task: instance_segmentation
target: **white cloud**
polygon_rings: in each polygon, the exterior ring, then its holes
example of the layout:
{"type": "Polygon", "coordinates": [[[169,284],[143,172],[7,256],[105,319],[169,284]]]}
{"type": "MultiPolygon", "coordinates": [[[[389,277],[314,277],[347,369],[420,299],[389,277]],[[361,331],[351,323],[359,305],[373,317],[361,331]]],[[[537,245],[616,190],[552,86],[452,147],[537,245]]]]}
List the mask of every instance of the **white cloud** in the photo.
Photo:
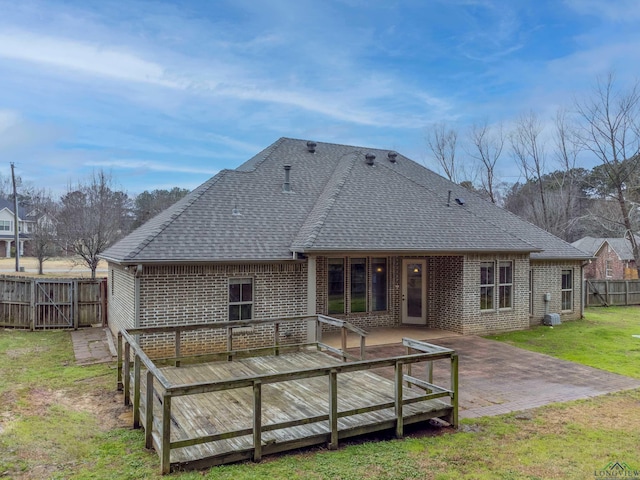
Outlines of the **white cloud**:
{"type": "Polygon", "coordinates": [[[168,78],[164,67],[156,63],[145,60],[135,55],[125,51],[86,42],[80,42],[56,37],[44,36],[17,30],[0,32],[0,57],[54,66],[94,75],[129,81],[148,83],[176,88],[179,84],[168,78]]]}
{"type": "Polygon", "coordinates": [[[140,170],[160,172],[186,173],[191,174],[201,174],[214,175],[220,171],[216,169],[193,167],[180,164],[166,164],[152,161],[132,159],[119,159],[117,160],[98,160],[86,162],[86,166],[114,168],[129,170],[140,170]]]}
{"type": "Polygon", "coordinates": [[[565,0],[565,4],[579,13],[584,15],[588,15],[618,22],[636,22],[640,17],[640,2],[637,0],[565,0]]]}

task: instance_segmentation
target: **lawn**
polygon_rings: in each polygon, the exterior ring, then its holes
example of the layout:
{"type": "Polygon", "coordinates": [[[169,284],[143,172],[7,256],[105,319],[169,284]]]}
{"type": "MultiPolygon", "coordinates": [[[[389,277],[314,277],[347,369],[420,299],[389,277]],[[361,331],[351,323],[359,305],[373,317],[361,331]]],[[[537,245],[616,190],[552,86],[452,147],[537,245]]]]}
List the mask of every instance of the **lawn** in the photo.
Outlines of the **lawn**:
{"type": "Polygon", "coordinates": [[[568,322],[554,327],[540,326],[527,331],[514,332],[488,337],[489,338],[505,342],[515,346],[616,373],[640,379],[640,338],[633,338],[634,333],[640,335],[640,307],[595,307],[587,310],[585,318],[578,321],[568,322]]]}
{"type": "MultiPolygon", "coordinates": [[[[636,390],[581,401],[558,404],[521,413],[463,421],[460,431],[429,429],[411,434],[403,440],[354,443],[333,452],[317,449],[266,459],[260,464],[247,463],[213,468],[208,471],[174,474],[168,478],[191,479],[489,479],[593,479],[610,462],[622,462],[640,470],[640,391],[636,390]]],[[[160,478],[157,454],[145,450],[142,431],[130,430],[130,410],[123,407],[121,396],[114,391],[115,375],[113,365],[75,367],[69,332],[22,332],[0,329],[0,478],[104,479],[160,478]]],[[[640,308],[589,310],[586,320],[509,335],[500,338],[539,351],[597,366],[612,371],[640,376],[640,339],[633,339],[630,334],[638,332],[640,308]]]]}

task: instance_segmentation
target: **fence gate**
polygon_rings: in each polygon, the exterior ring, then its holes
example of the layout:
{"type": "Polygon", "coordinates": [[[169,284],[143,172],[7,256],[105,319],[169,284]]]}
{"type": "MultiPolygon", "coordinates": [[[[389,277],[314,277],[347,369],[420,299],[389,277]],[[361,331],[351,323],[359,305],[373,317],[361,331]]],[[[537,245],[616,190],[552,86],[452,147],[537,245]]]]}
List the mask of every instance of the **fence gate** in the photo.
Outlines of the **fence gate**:
{"type": "Polygon", "coordinates": [[[58,279],[54,281],[40,280],[35,280],[35,328],[74,328],[74,281],[62,281],[58,279]]]}

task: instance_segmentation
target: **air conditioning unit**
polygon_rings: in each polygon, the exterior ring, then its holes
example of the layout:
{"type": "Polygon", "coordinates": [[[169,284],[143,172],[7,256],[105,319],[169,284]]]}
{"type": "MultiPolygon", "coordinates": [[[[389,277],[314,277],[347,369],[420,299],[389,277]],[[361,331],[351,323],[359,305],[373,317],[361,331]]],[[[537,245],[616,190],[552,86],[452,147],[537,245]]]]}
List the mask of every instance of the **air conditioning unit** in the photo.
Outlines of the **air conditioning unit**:
{"type": "Polygon", "coordinates": [[[543,322],[544,325],[551,326],[559,325],[561,324],[560,315],[556,313],[551,313],[549,314],[545,314],[543,322]]]}

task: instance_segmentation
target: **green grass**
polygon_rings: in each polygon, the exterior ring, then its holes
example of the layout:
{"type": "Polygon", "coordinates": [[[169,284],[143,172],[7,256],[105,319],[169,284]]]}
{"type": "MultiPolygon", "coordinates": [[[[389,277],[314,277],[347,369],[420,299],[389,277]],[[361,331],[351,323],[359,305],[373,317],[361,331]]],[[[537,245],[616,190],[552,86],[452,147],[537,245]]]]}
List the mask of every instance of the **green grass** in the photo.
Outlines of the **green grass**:
{"type": "MultiPolygon", "coordinates": [[[[595,478],[594,472],[613,461],[625,462],[640,470],[637,447],[640,443],[640,389],[586,400],[553,405],[519,414],[514,414],[463,421],[460,431],[442,430],[416,433],[402,440],[372,441],[342,446],[337,452],[315,449],[265,459],[259,464],[247,463],[217,467],[201,472],[176,473],[167,478],[192,479],[422,479],[576,479],[595,478]]],[[[123,410],[121,395],[115,393],[115,371],[112,365],[85,367],[74,366],[69,332],[23,332],[0,330],[0,478],[107,479],[160,478],[157,454],[145,450],[142,431],[108,425],[123,410]]],[[[504,341],[623,374],[640,375],[640,340],[630,336],[639,332],[640,308],[590,309],[585,320],[564,324],[552,329],[545,327],[499,336],[504,341]]]]}
{"type": "Polygon", "coordinates": [[[640,378],[640,339],[631,335],[640,334],[640,307],[608,307],[606,308],[591,308],[587,310],[584,319],[563,323],[555,327],[539,326],[527,331],[520,331],[487,337],[505,342],[515,346],[631,377],[640,378]]]}

